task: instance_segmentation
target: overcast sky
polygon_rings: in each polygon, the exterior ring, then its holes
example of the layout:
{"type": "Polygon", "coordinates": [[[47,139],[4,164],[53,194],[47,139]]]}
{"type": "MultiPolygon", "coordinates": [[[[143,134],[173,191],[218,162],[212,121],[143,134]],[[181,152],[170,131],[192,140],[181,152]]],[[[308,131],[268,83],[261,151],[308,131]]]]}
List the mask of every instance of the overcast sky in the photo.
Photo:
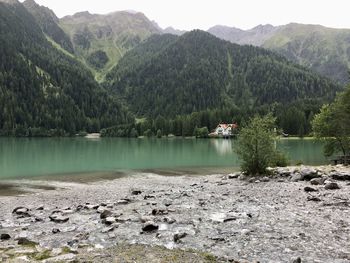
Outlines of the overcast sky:
{"type": "Polygon", "coordinates": [[[311,24],[320,24],[326,26],[340,28],[350,28],[350,0],[238,0],[176,0],[172,1],[164,0],[36,0],[37,3],[49,7],[60,17],[82,11],[88,11],[92,13],[105,14],[113,11],[128,10],[134,10],[142,12],[149,18],[156,21],[162,28],[172,26],[178,29],[202,29],[206,30],[211,27],[218,24],[237,27],[244,29],[248,29],[260,24],[265,24],[280,25],[292,22],[311,24]]]}

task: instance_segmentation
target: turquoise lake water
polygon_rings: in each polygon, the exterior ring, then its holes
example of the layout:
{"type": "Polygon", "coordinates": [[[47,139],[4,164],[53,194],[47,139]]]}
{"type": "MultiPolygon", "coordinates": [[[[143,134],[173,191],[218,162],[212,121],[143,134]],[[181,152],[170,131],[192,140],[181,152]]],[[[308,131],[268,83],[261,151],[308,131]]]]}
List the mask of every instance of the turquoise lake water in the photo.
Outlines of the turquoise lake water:
{"type": "MultiPolygon", "coordinates": [[[[233,149],[235,140],[209,139],[184,139],[180,138],[166,139],[135,139],[113,138],[92,139],[78,138],[37,138],[33,139],[23,138],[0,138],[0,179],[14,179],[63,174],[68,174],[101,172],[113,172],[121,170],[166,169],[172,169],[189,168],[194,169],[201,167],[219,168],[226,167],[239,167],[239,161],[233,149]]],[[[300,163],[313,165],[324,164],[328,162],[324,157],[322,151],[322,145],[315,140],[284,139],[276,142],[277,147],[287,153],[293,163],[300,163]]]]}

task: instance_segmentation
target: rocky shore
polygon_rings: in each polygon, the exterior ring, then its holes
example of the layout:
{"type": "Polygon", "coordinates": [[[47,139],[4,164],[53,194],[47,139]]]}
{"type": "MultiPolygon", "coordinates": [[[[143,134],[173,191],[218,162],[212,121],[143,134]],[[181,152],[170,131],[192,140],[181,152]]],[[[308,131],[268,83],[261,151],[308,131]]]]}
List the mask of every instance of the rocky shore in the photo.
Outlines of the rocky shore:
{"type": "Polygon", "coordinates": [[[350,168],[339,166],[307,167],[301,166],[271,169],[271,176],[250,178],[239,173],[231,174],[216,174],[205,176],[162,176],[155,174],[148,174],[86,184],[70,184],[64,189],[54,190],[19,196],[0,197],[0,262],[143,262],[146,257],[148,262],[338,262],[350,262],[350,184],[350,168]]]}

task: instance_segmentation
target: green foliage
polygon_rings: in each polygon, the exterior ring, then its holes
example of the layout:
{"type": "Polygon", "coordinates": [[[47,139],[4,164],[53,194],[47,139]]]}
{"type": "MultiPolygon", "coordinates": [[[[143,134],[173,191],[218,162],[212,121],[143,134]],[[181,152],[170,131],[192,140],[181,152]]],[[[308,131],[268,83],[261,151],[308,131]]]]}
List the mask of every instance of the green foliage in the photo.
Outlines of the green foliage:
{"type": "Polygon", "coordinates": [[[350,85],[345,92],[338,94],[337,98],[333,103],[328,105],[324,105],[320,113],[316,115],[312,123],[313,130],[316,137],[324,141],[325,145],[324,151],[326,156],[330,156],[336,153],[340,152],[344,155],[350,155],[350,85]]]}
{"type": "Polygon", "coordinates": [[[194,136],[197,138],[208,138],[209,131],[207,127],[198,128],[196,127],[194,131],[194,136]]]}
{"type": "Polygon", "coordinates": [[[274,127],[275,119],[270,115],[263,117],[257,117],[251,118],[249,124],[242,128],[239,135],[236,148],[236,151],[242,161],[242,165],[241,166],[242,170],[248,174],[254,175],[265,174],[266,172],[266,168],[271,165],[284,164],[285,159],[282,154],[277,151],[274,144],[275,136],[273,129],[274,127]]]}
{"type": "Polygon", "coordinates": [[[134,128],[132,128],[129,134],[129,137],[133,138],[137,138],[138,137],[138,133],[136,129],[134,128]]]}
{"type": "Polygon", "coordinates": [[[144,134],[145,137],[152,137],[153,135],[152,131],[153,130],[149,129],[145,131],[144,134]]]}
{"type": "Polygon", "coordinates": [[[88,56],[87,60],[90,64],[91,65],[96,68],[99,69],[103,68],[107,63],[109,59],[107,55],[104,51],[100,50],[94,52],[89,56],[88,56]]]}
{"type": "Polygon", "coordinates": [[[101,128],[109,127],[118,124],[129,122],[133,119],[124,109],[116,99],[112,97],[96,83],[89,71],[81,64],[52,46],[33,17],[20,3],[8,4],[0,2],[0,104],[2,108],[0,112],[0,135],[17,136],[50,136],[73,135],[80,131],[99,132],[101,128]]]}
{"type": "Polygon", "coordinates": [[[156,135],[157,138],[162,138],[162,131],[159,129],[158,128],[156,135]]]}

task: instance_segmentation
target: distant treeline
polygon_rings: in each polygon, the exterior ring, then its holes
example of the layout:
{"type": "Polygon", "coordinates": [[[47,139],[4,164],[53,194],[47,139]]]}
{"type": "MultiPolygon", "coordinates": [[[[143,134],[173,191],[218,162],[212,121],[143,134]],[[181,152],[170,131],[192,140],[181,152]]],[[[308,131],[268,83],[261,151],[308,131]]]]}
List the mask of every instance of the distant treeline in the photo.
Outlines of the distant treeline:
{"type": "Polygon", "coordinates": [[[311,100],[305,100],[288,105],[274,104],[269,106],[261,107],[253,111],[236,108],[217,110],[208,110],[197,112],[187,115],[176,116],[174,119],[167,119],[163,116],[159,116],[154,119],[146,118],[133,123],[114,126],[101,131],[102,137],[133,137],[144,136],[148,137],[155,136],[165,136],[170,135],[187,137],[188,136],[205,137],[216,128],[219,123],[237,123],[239,126],[244,125],[245,121],[256,114],[263,115],[272,112],[277,118],[277,125],[280,130],[291,135],[305,136],[311,133],[311,122],[315,114],[319,112],[321,104],[311,100]]]}

